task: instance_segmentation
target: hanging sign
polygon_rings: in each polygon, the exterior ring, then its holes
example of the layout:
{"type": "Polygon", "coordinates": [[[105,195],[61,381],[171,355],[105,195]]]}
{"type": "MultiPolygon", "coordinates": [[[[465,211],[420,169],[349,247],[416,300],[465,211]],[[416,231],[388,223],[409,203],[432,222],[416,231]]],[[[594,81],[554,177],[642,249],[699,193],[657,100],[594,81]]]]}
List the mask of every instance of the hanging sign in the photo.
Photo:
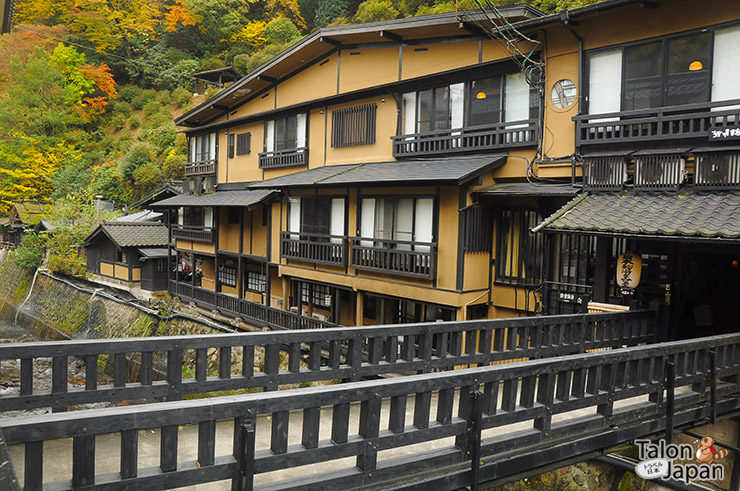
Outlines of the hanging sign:
{"type": "Polygon", "coordinates": [[[624,289],[629,290],[636,288],[640,281],[642,265],[641,257],[637,254],[631,253],[624,253],[619,256],[617,263],[616,278],[618,286],[624,289]]]}

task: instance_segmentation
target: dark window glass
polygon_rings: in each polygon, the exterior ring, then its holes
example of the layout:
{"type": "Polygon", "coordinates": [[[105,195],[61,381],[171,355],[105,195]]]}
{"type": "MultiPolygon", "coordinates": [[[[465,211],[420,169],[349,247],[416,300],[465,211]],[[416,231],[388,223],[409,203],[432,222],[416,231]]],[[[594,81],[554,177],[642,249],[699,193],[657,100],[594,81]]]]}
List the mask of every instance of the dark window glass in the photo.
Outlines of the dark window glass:
{"type": "Polygon", "coordinates": [[[301,300],[303,304],[309,304],[309,294],[311,299],[311,303],[315,306],[330,308],[331,306],[331,300],[330,289],[328,286],[302,282],[301,285],[301,300]]]}
{"type": "Polygon", "coordinates": [[[624,53],[625,73],[624,100],[624,110],[642,109],[647,108],[660,107],[662,98],[663,42],[657,42],[625,48],[624,53]]]}
{"type": "Polygon", "coordinates": [[[668,70],[666,84],[666,98],[665,102],[666,106],[705,102],[709,100],[710,84],[710,67],[712,38],[711,33],[705,32],[668,40],[668,70]]]}
{"type": "Polygon", "coordinates": [[[499,76],[495,77],[471,82],[471,87],[469,101],[469,111],[468,124],[471,126],[495,123],[500,122],[501,104],[501,83],[502,77],[499,76]]]}
{"type": "Polygon", "coordinates": [[[544,255],[542,234],[531,234],[530,229],[536,226],[542,219],[538,212],[531,210],[502,210],[498,223],[498,241],[496,257],[496,280],[515,283],[534,284],[542,280],[542,260],[544,255]]]}
{"type": "Polygon", "coordinates": [[[417,96],[418,111],[417,124],[417,131],[420,133],[428,132],[432,130],[433,92],[430,88],[429,90],[420,91],[417,96]]]}
{"type": "Polygon", "coordinates": [[[228,266],[221,266],[219,269],[218,278],[221,284],[226,286],[235,287],[236,285],[236,268],[228,266]]]}
{"type": "Polygon", "coordinates": [[[449,102],[450,91],[448,86],[447,86],[434,89],[434,125],[432,130],[442,130],[450,128],[450,117],[449,102]]]}
{"type": "Polygon", "coordinates": [[[229,207],[227,211],[227,219],[229,224],[238,224],[239,222],[239,217],[241,208],[237,207],[229,207]]]}
{"type": "Polygon", "coordinates": [[[260,292],[264,292],[266,289],[266,275],[262,273],[254,271],[247,271],[247,278],[246,289],[250,291],[260,292]]]}
{"type": "Polygon", "coordinates": [[[235,152],[235,135],[233,134],[229,134],[228,137],[228,158],[234,158],[235,152]]]}
{"type": "Polygon", "coordinates": [[[331,198],[301,198],[301,232],[306,233],[329,235],[330,230],[331,204],[331,198]]]}

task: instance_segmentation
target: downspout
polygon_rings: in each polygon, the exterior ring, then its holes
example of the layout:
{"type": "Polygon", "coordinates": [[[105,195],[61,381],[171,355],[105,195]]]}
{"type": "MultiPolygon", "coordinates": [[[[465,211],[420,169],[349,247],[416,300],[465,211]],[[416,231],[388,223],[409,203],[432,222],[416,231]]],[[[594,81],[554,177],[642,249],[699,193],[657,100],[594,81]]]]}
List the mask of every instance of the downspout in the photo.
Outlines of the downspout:
{"type": "MultiPolygon", "coordinates": [[[[582,103],[584,82],[583,65],[584,65],[583,61],[584,57],[583,52],[583,39],[574,29],[569,16],[569,10],[566,9],[560,12],[561,24],[571,33],[578,43],[578,81],[577,116],[582,116],[582,103]]],[[[572,187],[575,187],[576,182],[576,159],[573,157],[572,162],[571,183],[572,187]]]]}

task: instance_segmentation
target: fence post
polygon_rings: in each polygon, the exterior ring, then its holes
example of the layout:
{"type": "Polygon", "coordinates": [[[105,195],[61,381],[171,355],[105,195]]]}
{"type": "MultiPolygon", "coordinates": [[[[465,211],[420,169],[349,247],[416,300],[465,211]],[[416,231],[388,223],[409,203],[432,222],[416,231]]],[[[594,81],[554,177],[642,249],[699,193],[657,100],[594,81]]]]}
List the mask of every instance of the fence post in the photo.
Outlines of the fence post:
{"type": "Polygon", "coordinates": [[[675,378],[675,363],[668,361],[666,363],[666,413],[665,440],[666,444],[673,444],[673,433],[674,423],[673,418],[674,414],[675,378]]]}
{"type": "Polygon", "coordinates": [[[471,491],[478,491],[480,478],[480,458],[481,436],[482,400],[482,393],[478,390],[473,390],[470,395],[470,416],[468,421],[469,445],[469,449],[471,461],[471,491]]]}

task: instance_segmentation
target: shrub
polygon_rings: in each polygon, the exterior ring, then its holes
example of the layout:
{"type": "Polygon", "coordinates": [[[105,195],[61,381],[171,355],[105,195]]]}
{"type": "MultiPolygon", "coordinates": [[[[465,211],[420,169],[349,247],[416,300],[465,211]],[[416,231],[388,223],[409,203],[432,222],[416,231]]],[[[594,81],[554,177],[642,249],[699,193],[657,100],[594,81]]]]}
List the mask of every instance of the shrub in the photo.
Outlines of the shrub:
{"type": "Polygon", "coordinates": [[[127,102],[132,102],[133,98],[141,94],[142,90],[141,88],[135,85],[128,85],[119,88],[118,92],[119,96],[119,100],[127,102]]]}
{"type": "Polygon", "coordinates": [[[125,127],[126,123],[126,118],[127,117],[122,114],[115,114],[111,119],[111,124],[115,131],[119,131],[123,129],[125,127]]]}
{"type": "Polygon", "coordinates": [[[176,105],[182,107],[186,105],[191,102],[193,97],[192,92],[183,87],[177,87],[172,93],[172,99],[176,105]]]}
{"type": "Polygon", "coordinates": [[[133,115],[129,118],[128,122],[129,128],[132,130],[139,128],[141,125],[141,121],[139,117],[135,115],[133,115]]]}
{"type": "Polygon", "coordinates": [[[172,101],[172,97],[169,91],[167,90],[162,90],[157,93],[157,95],[155,99],[161,106],[168,106],[170,105],[172,101]]]}
{"type": "Polygon", "coordinates": [[[172,122],[151,129],[147,133],[145,139],[158,149],[160,154],[172,147],[175,143],[177,132],[176,128],[172,122]]]}
{"type": "Polygon", "coordinates": [[[182,154],[171,154],[166,158],[161,170],[165,180],[178,180],[184,178],[185,169],[185,165],[187,161],[187,157],[182,154]]]}
{"type": "Polygon", "coordinates": [[[111,111],[113,115],[121,115],[126,118],[130,117],[132,111],[132,107],[130,103],[122,101],[118,101],[112,105],[111,111]]]}
{"type": "Polygon", "coordinates": [[[17,264],[25,268],[31,269],[35,269],[42,263],[44,256],[46,243],[45,238],[39,235],[35,232],[28,232],[21,238],[21,244],[14,254],[14,259],[17,264]]]}
{"type": "Polygon", "coordinates": [[[390,0],[366,0],[360,4],[354,18],[357,23],[365,23],[382,21],[396,19],[399,15],[399,13],[390,0]]]}
{"type": "Polygon", "coordinates": [[[162,105],[158,101],[154,100],[145,104],[143,108],[143,112],[145,117],[150,117],[162,111],[163,109],[162,105]]]}

